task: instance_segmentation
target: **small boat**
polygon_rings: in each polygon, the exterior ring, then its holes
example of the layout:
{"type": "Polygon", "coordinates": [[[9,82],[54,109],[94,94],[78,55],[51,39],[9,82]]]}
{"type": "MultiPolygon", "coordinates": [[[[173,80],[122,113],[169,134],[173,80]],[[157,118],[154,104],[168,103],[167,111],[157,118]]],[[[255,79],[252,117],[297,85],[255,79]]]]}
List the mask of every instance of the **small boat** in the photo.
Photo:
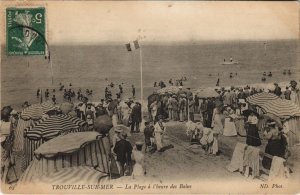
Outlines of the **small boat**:
{"type": "Polygon", "coordinates": [[[267,75],[270,77],[272,77],[272,73],[271,72],[267,75]]]}
{"type": "Polygon", "coordinates": [[[290,70],[288,70],[288,75],[291,75],[292,74],[290,70]]]}
{"type": "Polygon", "coordinates": [[[231,61],[224,61],[220,64],[225,65],[235,65],[239,64],[239,62],[235,60],[231,61]]]}
{"type": "Polygon", "coordinates": [[[265,73],[264,71],[263,76],[266,76],[266,72],[265,73]]]}
{"type": "Polygon", "coordinates": [[[265,77],[261,77],[263,78],[261,79],[263,82],[267,80],[266,79],[265,77]]]}
{"type": "Polygon", "coordinates": [[[284,69],[283,74],[286,75],[286,70],[285,71],[284,69]]]}

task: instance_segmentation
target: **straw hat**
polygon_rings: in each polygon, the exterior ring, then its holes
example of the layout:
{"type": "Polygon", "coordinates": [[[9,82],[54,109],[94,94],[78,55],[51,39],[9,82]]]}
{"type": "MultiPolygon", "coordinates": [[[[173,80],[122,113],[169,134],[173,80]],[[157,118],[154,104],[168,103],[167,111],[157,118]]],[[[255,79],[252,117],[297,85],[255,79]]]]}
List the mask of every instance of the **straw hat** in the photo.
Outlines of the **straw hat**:
{"type": "Polygon", "coordinates": [[[120,133],[124,131],[119,127],[115,127],[115,132],[120,133]]]}

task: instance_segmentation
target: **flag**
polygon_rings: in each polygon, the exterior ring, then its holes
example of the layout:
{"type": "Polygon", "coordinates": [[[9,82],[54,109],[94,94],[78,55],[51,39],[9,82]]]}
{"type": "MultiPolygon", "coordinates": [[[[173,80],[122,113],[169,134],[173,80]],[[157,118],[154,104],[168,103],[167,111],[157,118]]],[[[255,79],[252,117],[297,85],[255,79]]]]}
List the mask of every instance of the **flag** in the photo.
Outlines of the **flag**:
{"type": "Polygon", "coordinates": [[[128,51],[132,51],[130,43],[125,44],[126,47],[128,51]]]}
{"type": "Polygon", "coordinates": [[[139,40],[135,40],[134,43],[135,49],[139,49],[140,47],[138,41],[139,40]]]}

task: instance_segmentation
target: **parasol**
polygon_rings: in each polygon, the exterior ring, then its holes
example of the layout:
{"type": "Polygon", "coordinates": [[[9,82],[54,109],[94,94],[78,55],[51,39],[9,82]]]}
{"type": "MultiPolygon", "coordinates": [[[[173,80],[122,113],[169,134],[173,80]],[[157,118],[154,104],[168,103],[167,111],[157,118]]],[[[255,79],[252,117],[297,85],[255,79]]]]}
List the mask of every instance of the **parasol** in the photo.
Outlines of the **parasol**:
{"type": "Polygon", "coordinates": [[[28,107],[23,110],[20,116],[21,116],[22,119],[27,120],[31,120],[29,119],[36,120],[42,118],[43,114],[51,110],[57,109],[56,108],[51,101],[47,101],[40,104],[35,104],[28,107]]]}
{"type": "Polygon", "coordinates": [[[86,125],[86,122],[78,118],[63,114],[58,114],[60,115],[53,115],[46,118],[41,119],[34,124],[24,130],[25,134],[26,137],[30,139],[37,140],[42,138],[47,140],[57,136],[62,133],[67,132],[71,130],[79,129],[86,125]]]}
{"type": "Polygon", "coordinates": [[[253,105],[255,105],[260,106],[269,101],[279,99],[279,97],[272,93],[262,92],[260,93],[258,93],[250,96],[246,98],[246,101],[253,105]]]}
{"type": "Polygon", "coordinates": [[[275,115],[281,118],[299,117],[300,115],[300,107],[293,103],[292,101],[284,99],[274,99],[276,100],[269,101],[264,104],[260,106],[265,113],[270,113],[275,115]]]}

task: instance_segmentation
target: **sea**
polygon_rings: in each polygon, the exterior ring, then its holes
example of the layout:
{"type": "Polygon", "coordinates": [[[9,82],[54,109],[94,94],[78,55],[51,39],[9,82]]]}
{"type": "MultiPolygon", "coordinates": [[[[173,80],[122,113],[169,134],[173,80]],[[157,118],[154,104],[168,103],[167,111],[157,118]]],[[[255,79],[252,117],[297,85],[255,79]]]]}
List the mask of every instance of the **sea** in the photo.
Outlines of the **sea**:
{"type": "Polygon", "coordinates": [[[71,88],[76,91],[80,88],[84,91],[88,89],[93,90],[93,95],[89,101],[100,101],[104,96],[104,88],[112,82],[116,85],[112,89],[114,97],[118,90],[118,85],[122,84],[125,92],[123,98],[131,97],[132,84],[136,89],[136,99],[140,99],[141,91],[141,82],[143,87],[143,99],[158,89],[153,86],[154,82],[164,81],[168,86],[169,79],[176,80],[186,76],[187,81],[183,83],[185,87],[189,87],[193,90],[199,88],[215,86],[218,79],[220,80],[220,86],[226,86],[243,85],[261,82],[263,72],[272,72],[272,77],[267,77],[267,82],[275,82],[288,81],[293,79],[299,81],[300,77],[300,49],[298,40],[265,40],[263,41],[219,41],[160,43],[140,43],[140,49],[129,52],[123,43],[109,43],[94,45],[51,45],[51,63],[42,56],[7,56],[5,46],[1,46],[1,106],[10,105],[19,109],[24,101],[28,101],[32,104],[39,102],[36,93],[37,89],[50,89],[50,98],[54,93],[59,101],[62,101],[62,92],[59,92],[59,83],[63,84],[67,89],[71,88]],[[229,61],[230,57],[239,62],[237,65],[222,65],[223,60],[229,61]],[[283,74],[283,70],[291,70],[291,75],[283,74]],[[231,72],[235,76],[229,77],[231,72]]]}

